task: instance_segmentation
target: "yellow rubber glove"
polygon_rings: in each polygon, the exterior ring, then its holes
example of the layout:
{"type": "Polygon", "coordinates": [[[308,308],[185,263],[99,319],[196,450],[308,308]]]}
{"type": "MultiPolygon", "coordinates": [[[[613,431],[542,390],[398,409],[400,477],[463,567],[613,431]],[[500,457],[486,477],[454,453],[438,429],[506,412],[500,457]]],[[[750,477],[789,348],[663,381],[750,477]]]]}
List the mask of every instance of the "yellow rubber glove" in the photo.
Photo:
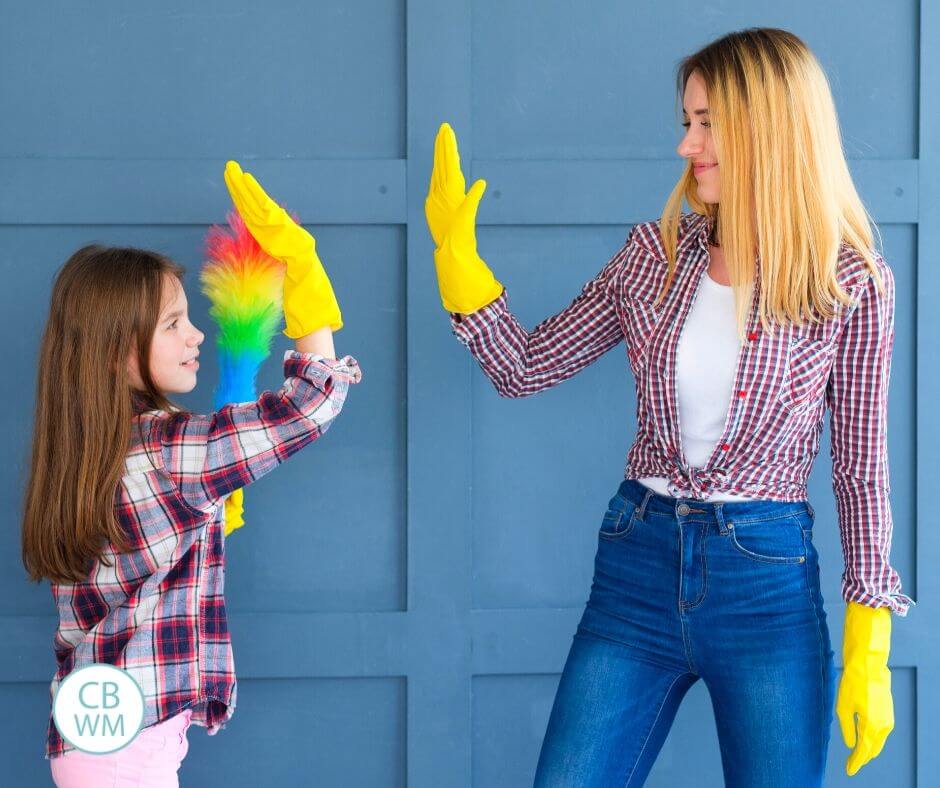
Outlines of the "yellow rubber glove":
{"type": "Polygon", "coordinates": [[[434,161],[425,208],[429,229],[436,246],[434,258],[442,304],[448,312],[470,314],[498,298],[504,288],[477,253],[475,230],[476,213],[486,185],[482,179],[475,182],[469,192],[465,194],[465,180],[461,170],[455,135],[448,123],[442,123],[435,140],[434,161]]]}
{"type": "Polygon", "coordinates": [[[845,743],[853,751],[846,761],[846,773],[851,777],[866,763],[879,755],[894,724],[894,715],[890,672],[887,666],[890,647],[891,611],[888,607],[874,608],[850,602],[846,612],[843,651],[843,672],[836,704],[836,709],[845,743]],[[856,738],[855,713],[858,717],[858,733],[856,738]]]}
{"type": "Polygon", "coordinates": [[[327,325],[335,332],[342,328],[342,316],[329,279],[316,253],[314,238],[267,195],[250,173],[243,173],[236,161],[229,161],[225,167],[224,178],[234,204],[249,231],[266,253],[286,264],[283,297],[283,305],[286,327],[282,333],[295,340],[327,325]]]}
{"type": "Polygon", "coordinates": [[[242,516],[244,511],[243,500],[243,487],[233,491],[225,501],[224,520],[224,535],[227,536],[236,529],[244,526],[244,520],[242,516]]]}

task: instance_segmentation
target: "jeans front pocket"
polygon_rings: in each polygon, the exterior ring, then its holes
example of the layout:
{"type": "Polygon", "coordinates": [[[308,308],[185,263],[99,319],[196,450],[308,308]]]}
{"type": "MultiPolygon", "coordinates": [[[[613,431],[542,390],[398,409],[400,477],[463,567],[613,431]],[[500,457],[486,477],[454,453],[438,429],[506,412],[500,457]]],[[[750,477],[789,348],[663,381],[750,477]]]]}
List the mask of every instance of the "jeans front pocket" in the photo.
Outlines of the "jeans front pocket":
{"type": "Polygon", "coordinates": [[[766,520],[757,520],[749,522],[727,522],[731,544],[737,551],[751,560],[768,563],[785,564],[803,563],[807,557],[806,536],[799,522],[789,516],[766,520]]]}
{"type": "Polygon", "coordinates": [[[611,499],[605,512],[599,532],[599,537],[608,540],[618,540],[624,538],[633,530],[637,508],[635,504],[627,500],[618,494],[611,499]]]}

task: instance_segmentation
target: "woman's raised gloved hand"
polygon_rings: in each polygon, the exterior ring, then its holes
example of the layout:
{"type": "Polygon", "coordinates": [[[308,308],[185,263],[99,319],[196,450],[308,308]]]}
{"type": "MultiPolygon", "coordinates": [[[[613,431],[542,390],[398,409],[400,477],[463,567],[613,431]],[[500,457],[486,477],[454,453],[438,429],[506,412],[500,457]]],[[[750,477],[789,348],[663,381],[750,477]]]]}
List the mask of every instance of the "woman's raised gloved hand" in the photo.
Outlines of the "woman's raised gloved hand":
{"type": "Polygon", "coordinates": [[[225,167],[224,178],[234,204],[249,231],[265,252],[286,264],[283,297],[283,305],[286,327],[283,333],[294,340],[326,326],[337,332],[343,325],[341,313],[329,279],[317,255],[313,236],[291,218],[286,211],[270,198],[250,173],[243,173],[236,161],[229,161],[225,167]]]}
{"type": "Polygon", "coordinates": [[[503,288],[477,253],[475,230],[476,213],[486,185],[482,179],[475,182],[469,192],[465,193],[465,180],[461,168],[455,135],[448,123],[442,123],[435,141],[433,166],[425,209],[429,229],[436,246],[434,257],[440,293],[444,308],[452,313],[471,314],[500,296],[503,288]]]}
{"type": "Polygon", "coordinates": [[[846,773],[851,776],[880,753],[889,734],[894,729],[894,715],[890,672],[887,665],[890,647],[891,611],[887,607],[873,608],[850,601],[846,611],[843,651],[843,673],[837,697],[836,710],[845,744],[853,751],[846,761],[846,773]],[[858,717],[857,736],[855,718],[856,713],[858,717]]]}

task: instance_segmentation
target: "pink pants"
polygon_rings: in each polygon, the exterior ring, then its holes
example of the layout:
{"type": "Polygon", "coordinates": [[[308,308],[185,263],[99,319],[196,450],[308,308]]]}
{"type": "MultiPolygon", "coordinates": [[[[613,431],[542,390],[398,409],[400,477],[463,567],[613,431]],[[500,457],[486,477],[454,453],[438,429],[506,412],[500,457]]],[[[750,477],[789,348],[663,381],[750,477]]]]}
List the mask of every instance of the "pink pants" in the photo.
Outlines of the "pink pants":
{"type": "Polygon", "coordinates": [[[178,770],[188,750],[187,730],[190,725],[192,709],[186,710],[158,724],[142,729],[129,745],[113,753],[99,755],[73,750],[50,760],[53,782],[59,788],[179,788],[178,770]]]}

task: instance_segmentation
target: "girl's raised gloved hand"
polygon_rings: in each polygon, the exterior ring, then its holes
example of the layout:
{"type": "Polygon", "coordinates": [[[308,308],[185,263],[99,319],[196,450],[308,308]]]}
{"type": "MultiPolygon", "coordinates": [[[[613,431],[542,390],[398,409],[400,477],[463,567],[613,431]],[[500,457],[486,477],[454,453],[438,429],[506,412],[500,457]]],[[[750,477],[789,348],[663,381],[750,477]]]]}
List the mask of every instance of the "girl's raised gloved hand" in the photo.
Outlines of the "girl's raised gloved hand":
{"type": "Polygon", "coordinates": [[[341,313],[329,279],[317,255],[313,236],[291,218],[286,211],[270,198],[250,173],[244,173],[236,161],[228,161],[224,173],[225,181],[234,204],[249,231],[265,252],[286,264],[283,299],[286,328],[283,333],[294,340],[325,326],[336,332],[343,326],[341,313]]]}
{"type": "Polygon", "coordinates": [[[435,140],[434,161],[425,208],[429,229],[436,246],[434,257],[440,293],[444,308],[452,313],[471,314],[500,296],[503,288],[477,253],[475,233],[475,222],[478,206],[486,186],[485,181],[477,180],[465,194],[465,180],[461,170],[455,135],[448,123],[442,123],[435,140]]]}

